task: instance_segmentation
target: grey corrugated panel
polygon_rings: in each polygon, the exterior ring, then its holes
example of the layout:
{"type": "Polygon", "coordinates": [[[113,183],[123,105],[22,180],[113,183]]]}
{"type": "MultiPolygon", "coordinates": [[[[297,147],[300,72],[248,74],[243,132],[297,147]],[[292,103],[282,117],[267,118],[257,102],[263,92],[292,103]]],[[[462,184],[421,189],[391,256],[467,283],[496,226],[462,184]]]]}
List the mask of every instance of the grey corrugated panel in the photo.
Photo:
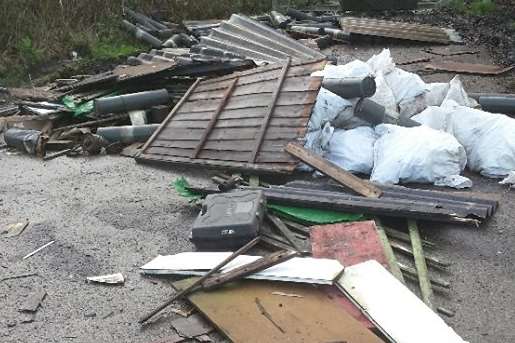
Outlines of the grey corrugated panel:
{"type": "MultiPolygon", "coordinates": [[[[311,59],[312,55],[291,47],[286,44],[281,44],[281,42],[259,34],[254,33],[252,38],[254,42],[258,43],[282,52],[283,53],[288,55],[294,59],[296,58],[301,59],[311,59]]],[[[237,36],[241,36],[245,37],[246,33],[248,37],[248,32],[242,28],[238,26],[234,25],[230,23],[224,22],[219,28],[224,31],[232,34],[237,36]]]]}
{"type": "Polygon", "coordinates": [[[269,55],[277,58],[283,60],[287,58],[288,54],[282,52],[258,43],[257,44],[254,40],[250,41],[248,37],[233,35],[224,31],[219,31],[218,29],[214,29],[211,33],[210,38],[229,44],[246,47],[244,48],[261,53],[265,55],[269,55]]]}
{"type": "Polygon", "coordinates": [[[213,30],[209,37],[202,37],[201,41],[203,45],[239,54],[256,61],[279,62],[277,61],[285,60],[288,56],[297,61],[310,60],[324,58],[325,56],[319,52],[308,47],[275,30],[243,16],[234,14],[228,22],[224,22],[218,29],[213,30]]]}
{"type": "Polygon", "coordinates": [[[269,55],[268,55],[257,52],[243,47],[225,43],[208,37],[201,37],[201,44],[202,44],[208,47],[220,49],[230,52],[245,56],[256,61],[260,61],[279,62],[282,60],[269,55]]]}
{"type": "Polygon", "coordinates": [[[347,17],[343,17],[340,21],[342,29],[352,34],[357,34],[409,40],[441,43],[445,44],[456,43],[462,42],[458,34],[453,30],[440,28],[427,25],[406,23],[365,18],[347,17]]]}
{"type": "Polygon", "coordinates": [[[304,53],[314,59],[324,58],[326,56],[321,53],[308,47],[285,35],[278,32],[273,29],[259,23],[248,18],[244,16],[238,15],[232,15],[228,23],[243,27],[256,33],[262,35],[269,37],[279,42],[281,41],[283,42],[292,48],[304,53]]]}

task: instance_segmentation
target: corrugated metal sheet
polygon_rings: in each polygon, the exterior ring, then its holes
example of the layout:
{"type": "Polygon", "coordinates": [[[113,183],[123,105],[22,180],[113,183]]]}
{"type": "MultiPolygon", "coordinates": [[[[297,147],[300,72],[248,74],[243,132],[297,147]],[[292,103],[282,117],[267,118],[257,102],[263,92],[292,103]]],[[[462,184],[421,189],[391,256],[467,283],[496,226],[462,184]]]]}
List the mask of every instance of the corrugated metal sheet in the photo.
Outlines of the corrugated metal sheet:
{"type": "Polygon", "coordinates": [[[406,23],[366,18],[348,17],[342,17],[340,20],[341,28],[352,35],[361,35],[400,39],[416,41],[439,43],[443,44],[460,43],[463,42],[455,30],[435,27],[428,25],[406,23]]]}
{"type": "Polygon", "coordinates": [[[287,36],[278,32],[277,31],[258,22],[244,16],[233,14],[229,21],[222,22],[219,28],[215,28],[208,37],[201,37],[201,45],[211,48],[224,50],[235,54],[244,56],[257,62],[269,62],[271,63],[283,61],[289,57],[294,61],[302,61],[325,58],[325,56],[319,52],[306,46],[287,36]]]}
{"type": "Polygon", "coordinates": [[[310,76],[312,72],[323,69],[326,60],[289,64],[276,64],[205,81],[197,81],[146,144],[138,160],[180,164],[189,164],[268,172],[292,172],[299,161],[284,152],[284,148],[289,142],[298,140],[304,137],[307,125],[323,79],[310,76]]]}

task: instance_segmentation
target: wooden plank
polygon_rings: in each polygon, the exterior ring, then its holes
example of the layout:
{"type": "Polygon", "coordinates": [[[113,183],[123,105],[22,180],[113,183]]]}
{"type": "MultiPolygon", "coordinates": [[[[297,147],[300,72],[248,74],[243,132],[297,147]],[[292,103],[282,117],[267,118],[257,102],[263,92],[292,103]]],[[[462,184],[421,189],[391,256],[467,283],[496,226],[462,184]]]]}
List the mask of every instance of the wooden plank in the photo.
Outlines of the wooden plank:
{"type": "Polygon", "coordinates": [[[193,160],[189,158],[165,156],[150,154],[145,154],[145,157],[140,156],[136,157],[136,161],[143,163],[149,163],[161,165],[178,165],[201,166],[208,168],[219,168],[231,170],[245,171],[254,173],[269,174],[291,174],[295,169],[298,163],[256,163],[252,164],[241,162],[228,161],[210,160],[202,159],[204,160],[193,160]]]}
{"type": "Polygon", "coordinates": [[[267,112],[264,117],[262,123],[260,130],[256,139],[255,145],[249,157],[248,163],[252,163],[255,162],[259,150],[263,141],[265,135],[268,128],[269,123],[274,111],[275,107],[278,103],[281,95],[281,91],[285,78],[290,66],[291,61],[291,57],[288,57],[278,79],[276,88],[272,96],[271,101],[268,106],[267,112]]]}
{"type": "MultiPolygon", "coordinates": [[[[216,123],[216,128],[239,128],[254,127],[256,128],[261,126],[263,122],[263,118],[243,118],[239,119],[219,119],[216,123]]],[[[295,128],[301,126],[306,125],[309,120],[308,118],[272,118],[269,127],[290,127],[295,128]]],[[[185,121],[172,121],[168,127],[173,128],[203,129],[205,129],[209,126],[210,120],[199,120],[189,121],[183,120],[185,121]]]]}
{"type": "Polygon", "coordinates": [[[235,78],[229,86],[225,92],[216,110],[212,115],[206,127],[204,132],[191,156],[192,158],[196,158],[203,147],[205,143],[211,132],[215,126],[219,115],[223,110],[230,98],[238,82],[238,78],[235,78]]]}
{"type": "MultiPolygon", "coordinates": [[[[196,307],[225,335],[234,343],[290,342],[336,342],[359,343],[378,343],[383,342],[347,313],[324,293],[310,285],[272,282],[263,281],[259,282],[246,280],[236,283],[237,287],[229,285],[214,291],[208,292],[200,291],[188,296],[189,301],[196,307]],[[285,294],[295,294],[301,297],[291,297],[275,296],[273,292],[279,292],[285,294]],[[262,306],[261,311],[256,304],[256,298],[262,306]]],[[[173,284],[178,290],[186,287],[194,281],[183,280],[173,284]]]]}
{"type": "MultiPolygon", "coordinates": [[[[267,93],[260,94],[254,94],[243,96],[231,97],[227,104],[226,109],[238,109],[260,107],[270,102],[271,94],[267,93]]],[[[277,106],[304,105],[314,104],[318,95],[318,91],[308,91],[304,92],[290,92],[280,93],[279,97],[277,101],[277,106]]],[[[215,111],[219,103],[220,102],[216,99],[205,100],[187,101],[181,108],[179,112],[196,112],[215,111]]]]}
{"type": "Polygon", "coordinates": [[[364,196],[374,198],[379,198],[382,194],[381,190],[369,182],[361,179],[348,172],[327,160],[317,155],[305,148],[293,143],[291,143],[286,146],[286,151],[299,159],[309,165],[343,185],[349,188],[355,192],[364,196]]]}
{"type": "Polygon", "coordinates": [[[468,63],[464,63],[451,61],[437,61],[429,64],[424,67],[429,70],[448,72],[452,72],[466,74],[493,75],[499,75],[507,72],[515,68],[515,66],[504,67],[500,66],[468,63]]]}
{"type": "Polygon", "coordinates": [[[433,294],[430,280],[429,279],[428,270],[424,254],[420,235],[416,221],[412,220],[408,220],[408,228],[412,246],[415,261],[415,265],[417,270],[420,288],[423,300],[425,304],[429,307],[434,310],[433,301],[433,294]]]}
{"type": "MultiPolygon", "coordinates": [[[[204,149],[209,150],[227,151],[246,152],[251,152],[254,140],[224,141],[212,140],[208,140],[204,146],[204,149]]],[[[170,141],[158,139],[152,144],[152,147],[162,147],[188,149],[194,149],[196,145],[196,141],[170,141]]],[[[284,152],[285,146],[292,140],[273,140],[271,141],[264,141],[262,146],[260,152],[284,152]]]]}
{"type": "MultiPolygon", "coordinates": [[[[265,106],[241,109],[226,109],[219,115],[219,120],[234,119],[242,119],[263,118],[266,113],[267,107],[265,106]]],[[[300,105],[278,106],[277,105],[274,113],[274,118],[310,118],[312,107],[308,105],[304,105],[300,105]]],[[[209,114],[213,112],[206,111],[198,112],[187,112],[177,113],[174,118],[173,122],[185,120],[187,121],[198,120],[204,120],[209,119],[209,114]]]]}
{"type": "Polygon", "coordinates": [[[437,342],[456,343],[465,343],[465,341],[436,314],[429,308],[405,286],[376,261],[371,260],[357,265],[346,268],[342,276],[336,283],[339,288],[352,298],[355,303],[359,305],[364,314],[373,321],[389,341],[400,343],[433,343],[437,342]]]}
{"type": "Polygon", "coordinates": [[[379,218],[374,219],[376,222],[377,232],[380,240],[383,247],[384,252],[387,259],[390,272],[397,278],[400,282],[405,283],[404,277],[398,264],[397,259],[395,255],[382,223],[379,218]]]}
{"type": "MultiPolygon", "coordinates": [[[[258,133],[254,128],[228,129],[222,129],[214,128],[209,138],[211,140],[232,141],[250,139],[255,139],[258,133]]],[[[164,136],[160,138],[167,140],[169,139],[164,137],[169,137],[174,140],[191,140],[198,141],[201,137],[204,130],[202,129],[184,129],[166,128],[163,130],[164,136]]],[[[286,128],[276,128],[274,127],[269,130],[265,136],[265,139],[272,140],[276,140],[295,139],[304,135],[305,128],[300,129],[286,128]]]]}
{"type": "MultiPolygon", "coordinates": [[[[200,159],[217,160],[227,161],[244,162],[248,161],[248,156],[249,152],[221,151],[204,149],[200,151],[196,158],[200,159]]],[[[294,163],[297,161],[286,153],[268,152],[260,152],[255,162],[262,163],[294,163]]],[[[146,150],[150,154],[174,157],[191,157],[194,150],[192,149],[169,148],[155,147],[151,147],[146,150]]]]}
{"type": "MultiPolygon", "coordinates": [[[[295,92],[309,90],[318,90],[319,86],[319,83],[316,77],[312,77],[308,75],[306,76],[287,77],[282,88],[283,92],[295,92]]],[[[238,88],[234,91],[233,95],[238,96],[263,93],[272,93],[277,86],[276,77],[260,82],[255,82],[243,84],[238,84],[238,88]]],[[[189,99],[190,100],[218,99],[223,97],[224,92],[224,88],[217,86],[218,88],[212,90],[198,91],[191,95],[189,99]]],[[[222,83],[225,84],[230,83],[230,81],[222,83]]]]}
{"type": "Polygon", "coordinates": [[[197,87],[201,80],[199,77],[195,82],[189,89],[184,96],[176,105],[162,123],[160,127],[155,131],[142,148],[142,153],[146,152],[145,151],[151,144],[156,138],[164,129],[186,101],[186,100],[191,93],[194,92],[195,88],[197,87]]]}

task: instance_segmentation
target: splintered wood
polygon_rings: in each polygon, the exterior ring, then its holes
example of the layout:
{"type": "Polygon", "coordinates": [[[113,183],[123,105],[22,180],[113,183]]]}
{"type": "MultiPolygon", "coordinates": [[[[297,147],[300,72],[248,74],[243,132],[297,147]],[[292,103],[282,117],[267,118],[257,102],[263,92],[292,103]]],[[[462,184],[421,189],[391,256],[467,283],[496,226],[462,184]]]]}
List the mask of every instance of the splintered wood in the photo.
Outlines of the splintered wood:
{"type": "Polygon", "coordinates": [[[297,63],[292,63],[288,60],[283,64],[275,64],[214,79],[196,82],[172,111],[160,127],[145,145],[138,159],[139,161],[175,164],[185,164],[229,168],[267,173],[292,173],[299,161],[287,153],[283,149],[289,142],[302,140],[306,132],[308,122],[320,88],[322,79],[318,77],[310,77],[311,73],[323,69],[326,60],[297,63]]]}

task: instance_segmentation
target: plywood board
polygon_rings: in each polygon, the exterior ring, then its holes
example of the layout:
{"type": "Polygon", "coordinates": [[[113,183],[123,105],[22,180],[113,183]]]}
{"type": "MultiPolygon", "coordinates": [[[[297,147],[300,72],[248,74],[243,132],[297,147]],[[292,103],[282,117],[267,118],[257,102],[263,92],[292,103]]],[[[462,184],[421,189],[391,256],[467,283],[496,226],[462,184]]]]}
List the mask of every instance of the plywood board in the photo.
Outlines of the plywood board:
{"type": "Polygon", "coordinates": [[[433,343],[437,342],[454,343],[464,343],[466,342],[436,314],[405,286],[376,261],[371,260],[363,263],[348,267],[342,277],[338,280],[337,284],[362,310],[392,342],[401,343],[433,343]]]}
{"type": "MultiPolygon", "coordinates": [[[[188,296],[189,301],[221,331],[233,342],[238,343],[288,342],[293,343],[323,343],[335,342],[358,343],[376,343],[383,342],[360,323],[353,318],[323,292],[310,285],[293,284],[289,283],[246,280],[231,284],[217,290],[206,292],[200,291],[188,296]],[[299,295],[299,297],[276,296],[276,292],[299,295]]],[[[184,280],[173,285],[181,289],[189,285],[193,280],[184,280]]]]}
{"type": "MultiPolygon", "coordinates": [[[[249,276],[250,279],[287,281],[320,284],[333,284],[333,281],[343,272],[343,267],[338,261],[331,259],[319,259],[305,257],[301,258],[294,258],[262,271],[249,276]]],[[[233,253],[228,252],[187,252],[179,254],[166,256],[159,256],[140,268],[145,274],[162,275],[202,275],[216,266],[233,253]]],[[[226,266],[222,268],[222,272],[227,272],[241,266],[256,261],[262,257],[259,256],[240,255],[226,266]]]]}

